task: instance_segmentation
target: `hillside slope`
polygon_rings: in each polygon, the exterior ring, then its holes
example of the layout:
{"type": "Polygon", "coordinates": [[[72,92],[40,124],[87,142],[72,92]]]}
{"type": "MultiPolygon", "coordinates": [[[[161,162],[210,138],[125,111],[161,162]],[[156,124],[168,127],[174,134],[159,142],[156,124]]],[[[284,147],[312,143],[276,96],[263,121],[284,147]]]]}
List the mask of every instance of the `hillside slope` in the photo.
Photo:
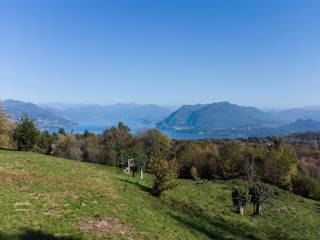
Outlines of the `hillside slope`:
{"type": "Polygon", "coordinates": [[[319,221],[320,223],[319,203],[277,189],[274,203],[265,206],[263,216],[255,217],[251,215],[251,206],[247,207],[245,216],[241,217],[234,212],[230,197],[231,182],[210,182],[202,184],[197,184],[192,181],[183,180],[177,188],[168,192],[161,201],[148,193],[149,179],[142,180],[123,175],[119,170],[98,165],[62,159],[32,153],[4,151],[0,150],[0,239],[165,239],[296,239],[320,239],[319,221]]]}

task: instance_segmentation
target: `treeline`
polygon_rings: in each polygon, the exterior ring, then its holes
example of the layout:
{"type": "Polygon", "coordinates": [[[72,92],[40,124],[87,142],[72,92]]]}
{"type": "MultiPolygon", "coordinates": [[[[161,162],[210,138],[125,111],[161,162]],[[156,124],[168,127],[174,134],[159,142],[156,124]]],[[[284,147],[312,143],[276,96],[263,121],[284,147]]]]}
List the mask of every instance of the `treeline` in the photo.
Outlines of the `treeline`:
{"type": "Polygon", "coordinates": [[[173,161],[177,166],[179,178],[192,178],[200,182],[206,179],[227,179],[244,178],[252,182],[265,182],[293,192],[309,198],[320,200],[319,165],[314,164],[319,160],[320,154],[318,148],[297,144],[288,144],[276,138],[270,138],[266,140],[218,140],[196,141],[183,141],[173,140],[164,135],[160,131],[153,129],[132,135],[130,129],[121,122],[115,127],[107,129],[101,134],[94,134],[86,131],[82,134],[67,133],[62,129],[52,134],[46,131],[40,132],[26,116],[13,126],[5,117],[0,118],[0,147],[13,148],[27,151],[32,150],[40,153],[52,155],[69,159],[78,160],[111,166],[122,168],[126,167],[128,159],[134,159],[135,163],[132,169],[133,173],[140,169],[149,170],[153,166],[152,172],[158,171],[161,177],[161,169],[171,167],[173,161]],[[168,161],[162,164],[161,159],[168,161]]]}

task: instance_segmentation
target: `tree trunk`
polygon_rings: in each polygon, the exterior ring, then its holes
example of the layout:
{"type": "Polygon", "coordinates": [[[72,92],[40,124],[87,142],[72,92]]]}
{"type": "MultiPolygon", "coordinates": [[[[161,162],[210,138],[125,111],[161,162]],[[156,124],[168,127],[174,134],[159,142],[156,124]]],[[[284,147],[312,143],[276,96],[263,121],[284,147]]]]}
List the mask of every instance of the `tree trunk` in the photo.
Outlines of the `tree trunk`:
{"type": "Polygon", "coordinates": [[[238,214],[243,215],[244,215],[244,210],[243,206],[239,205],[237,208],[237,210],[238,214]]]}
{"type": "Polygon", "coordinates": [[[242,215],[244,215],[244,210],[243,206],[240,206],[239,210],[239,214],[242,215]]]}
{"type": "Polygon", "coordinates": [[[255,215],[261,215],[261,205],[260,204],[256,204],[255,207],[255,213],[254,211],[255,215]]]}

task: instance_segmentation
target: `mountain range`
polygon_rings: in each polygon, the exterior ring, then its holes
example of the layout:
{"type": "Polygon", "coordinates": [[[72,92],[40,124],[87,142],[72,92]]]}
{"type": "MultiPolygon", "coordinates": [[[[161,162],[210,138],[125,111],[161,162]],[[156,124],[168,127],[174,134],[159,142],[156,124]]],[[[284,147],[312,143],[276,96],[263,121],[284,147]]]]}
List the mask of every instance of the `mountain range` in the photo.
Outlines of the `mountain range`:
{"type": "Polygon", "coordinates": [[[14,119],[19,119],[26,113],[41,129],[53,129],[61,127],[70,129],[74,129],[78,126],[97,127],[105,128],[116,124],[120,121],[126,123],[129,127],[134,129],[154,127],[156,123],[167,117],[172,111],[170,109],[156,105],[123,104],[107,105],[66,104],[61,104],[57,103],[53,104],[41,104],[37,105],[33,103],[28,103],[15,100],[6,100],[1,103],[5,111],[14,119]]]}
{"type": "Polygon", "coordinates": [[[173,112],[170,108],[156,105],[122,104],[121,103],[112,105],[64,104],[55,103],[41,104],[28,103],[15,100],[5,100],[0,103],[6,112],[15,120],[21,118],[25,113],[42,129],[55,129],[62,127],[69,129],[85,129],[81,126],[88,128],[99,127],[96,132],[100,132],[105,128],[117,124],[120,120],[134,130],[157,127],[170,136],[177,138],[224,138],[253,137],[279,135],[283,135],[308,131],[320,131],[320,107],[287,109],[280,111],[263,111],[253,107],[241,106],[227,102],[220,102],[209,104],[185,105],[173,112]]]}
{"type": "Polygon", "coordinates": [[[119,103],[114,105],[96,105],[74,106],[68,108],[62,109],[56,109],[48,107],[44,108],[51,112],[55,114],[71,120],[76,122],[80,125],[89,126],[103,126],[103,127],[115,125],[120,121],[126,123],[130,127],[135,129],[139,128],[143,128],[154,127],[157,122],[167,117],[172,111],[166,108],[156,105],[123,104],[119,103]]]}
{"type": "Polygon", "coordinates": [[[157,127],[167,132],[174,131],[176,136],[179,133],[191,138],[223,138],[252,137],[278,135],[285,135],[292,132],[315,131],[320,131],[320,108],[300,108],[269,112],[260,110],[256,108],[241,106],[227,102],[217,102],[219,103],[190,105],[184,105],[165,119],[157,124],[157,127]]]}

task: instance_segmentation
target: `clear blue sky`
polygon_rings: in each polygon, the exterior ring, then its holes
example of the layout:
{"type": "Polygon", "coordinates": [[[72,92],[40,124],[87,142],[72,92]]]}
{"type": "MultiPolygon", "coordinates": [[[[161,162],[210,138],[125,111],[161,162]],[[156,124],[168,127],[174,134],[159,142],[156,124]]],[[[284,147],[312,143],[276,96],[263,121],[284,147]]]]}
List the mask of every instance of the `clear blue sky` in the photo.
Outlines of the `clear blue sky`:
{"type": "Polygon", "coordinates": [[[168,0],[113,0],[98,1],[62,0],[0,0],[0,99],[11,98],[36,102],[98,103],[103,104],[122,102],[151,103],[162,104],[206,103],[225,100],[239,104],[263,107],[278,107],[312,105],[320,105],[320,0],[210,0],[206,1],[168,0]]]}

